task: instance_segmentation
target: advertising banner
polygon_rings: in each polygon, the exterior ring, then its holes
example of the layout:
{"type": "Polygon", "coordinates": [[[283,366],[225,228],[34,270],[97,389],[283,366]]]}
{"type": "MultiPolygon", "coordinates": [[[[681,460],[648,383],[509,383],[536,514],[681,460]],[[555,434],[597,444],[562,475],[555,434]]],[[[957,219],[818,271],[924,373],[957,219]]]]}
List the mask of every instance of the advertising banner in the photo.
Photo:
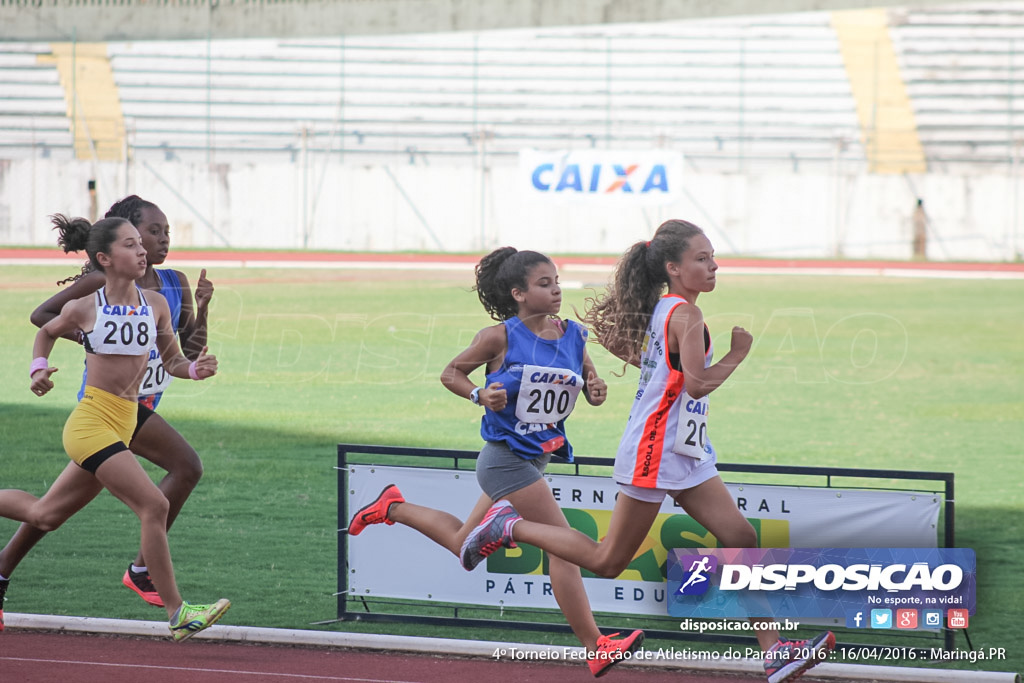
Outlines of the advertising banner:
{"type": "MultiPolygon", "coordinates": [[[[348,540],[349,596],[404,598],[476,605],[557,608],[548,578],[546,553],[524,543],[513,549],[501,548],[472,572],[465,572],[456,556],[408,527],[378,525],[348,540]]],[[[756,529],[761,547],[936,548],[941,495],[922,492],[735,484],[727,485],[737,504],[756,529]]],[[[672,549],[714,549],[718,545],[715,539],[667,497],[653,526],[627,570],[612,580],[582,572],[594,611],[666,616],[669,606],[666,578],[672,549]]],[[[409,502],[441,510],[464,520],[481,495],[474,472],[463,470],[349,464],[347,509],[351,512],[373,501],[387,484],[396,483],[409,502]]],[[[606,535],[618,488],[609,477],[552,474],[545,477],[571,526],[598,541],[606,535]]]]}
{"type": "Polygon", "coordinates": [[[608,206],[636,206],[670,204],[682,198],[683,153],[663,150],[600,150],[542,151],[527,149],[520,151],[519,162],[521,191],[526,200],[555,203],[569,203],[574,202],[608,206]]]}
{"type": "Polygon", "coordinates": [[[669,615],[684,617],[721,618],[761,617],[810,618],[837,618],[853,628],[896,629],[936,628],[947,623],[953,628],[966,628],[966,618],[975,613],[976,585],[976,559],[973,549],[957,548],[778,548],[772,549],[673,549],[668,566],[669,615]]]}

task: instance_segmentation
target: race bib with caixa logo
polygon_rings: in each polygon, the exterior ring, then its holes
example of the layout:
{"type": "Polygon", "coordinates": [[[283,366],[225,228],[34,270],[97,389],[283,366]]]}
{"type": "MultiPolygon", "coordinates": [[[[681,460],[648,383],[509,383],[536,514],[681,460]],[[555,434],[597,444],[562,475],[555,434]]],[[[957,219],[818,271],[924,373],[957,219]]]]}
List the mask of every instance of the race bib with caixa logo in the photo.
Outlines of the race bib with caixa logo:
{"type": "Polygon", "coordinates": [[[580,375],[567,369],[525,365],[523,369],[520,389],[516,406],[516,416],[521,422],[535,424],[553,424],[565,419],[572,411],[584,383],[580,375]]]}
{"type": "Polygon", "coordinates": [[[697,400],[684,391],[677,400],[680,406],[676,434],[672,452],[702,461],[714,454],[714,450],[707,435],[707,416],[709,405],[707,396],[697,400]]]}

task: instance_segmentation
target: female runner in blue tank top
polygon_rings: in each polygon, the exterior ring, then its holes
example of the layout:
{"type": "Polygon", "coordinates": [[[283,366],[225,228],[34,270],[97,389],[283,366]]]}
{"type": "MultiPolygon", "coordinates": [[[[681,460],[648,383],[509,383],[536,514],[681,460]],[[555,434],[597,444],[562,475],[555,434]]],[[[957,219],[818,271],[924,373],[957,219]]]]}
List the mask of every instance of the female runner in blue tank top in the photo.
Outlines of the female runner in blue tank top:
{"type": "MultiPolygon", "coordinates": [[[[575,322],[558,319],[562,294],[554,264],[544,254],[504,247],[484,257],[476,268],[476,291],[486,311],[499,323],[479,331],[471,345],[448,364],[440,379],[448,390],[484,408],[480,431],[485,443],[476,462],[477,479],[484,493],[465,522],[448,513],[406,502],[396,486],[388,485],[376,500],[356,513],[348,527],[349,536],[358,536],[367,525],[400,523],[413,528],[459,557],[465,538],[495,501],[508,498],[526,518],[569,529],[568,523],[542,475],[553,454],[572,461],[572,450],[564,425],[580,393],[594,406],[603,404],[608,392],[586,351],[587,330],[575,322]],[[485,384],[479,388],[468,376],[480,367],[486,367],[485,384]]],[[[550,555],[549,574],[554,595],[576,636],[588,650],[588,663],[595,676],[605,675],[611,666],[641,645],[644,634],[639,630],[620,640],[601,634],[594,620],[578,566],[550,555]]]]}
{"type": "MultiPolygon", "coordinates": [[[[139,230],[147,260],[146,271],[135,283],[144,290],[159,292],[170,306],[172,326],[185,356],[194,361],[206,345],[208,308],[214,287],[203,270],[196,285],[194,300],[187,277],[178,270],[155,268],[165,261],[169,250],[170,230],[166,216],[157,205],[133,195],[116,202],[106,214],[106,218],[125,218],[139,230]]],[[[202,465],[197,453],[179,433],[154,411],[171,378],[164,368],[158,352],[153,350],[139,388],[138,422],[130,444],[131,450],[167,471],[159,486],[169,501],[168,529],[172,524],[202,475],[202,465]]],[[[32,323],[40,327],[58,315],[66,303],[97,291],[106,283],[104,274],[87,264],[79,275],[70,279],[71,284],[39,306],[31,316],[32,323]]],[[[3,627],[3,598],[13,571],[46,532],[23,524],[0,553],[0,631],[3,627]]],[[[151,605],[162,606],[162,602],[150,578],[141,549],[122,577],[122,583],[151,605]]],[[[80,401],[87,377],[83,374],[80,401]]],[[[72,335],[75,341],[81,341],[80,335],[72,335]]],[[[62,242],[65,251],[72,251],[62,242]]]]}

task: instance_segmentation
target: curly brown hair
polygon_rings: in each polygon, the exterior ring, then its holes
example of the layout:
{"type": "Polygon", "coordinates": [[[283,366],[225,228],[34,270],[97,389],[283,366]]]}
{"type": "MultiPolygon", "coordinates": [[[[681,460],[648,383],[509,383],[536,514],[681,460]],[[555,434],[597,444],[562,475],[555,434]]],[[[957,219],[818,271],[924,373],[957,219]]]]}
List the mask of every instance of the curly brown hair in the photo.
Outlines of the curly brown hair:
{"type": "Polygon", "coordinates": [[[483,306],[493,319],[500,322],[510,319],[518,314],[519,305],[512,295],[512,289],[526,290],[528,286],[527,280],[530,270],[539,263],[551,263],[550,259],[543,254],[533,251],[520,251],[510,246],[496,249],[482,258],[475,268],[476,282],[474,287],[483,306]]]}
{"type": "Polygon", "coordinates": [[[631,246],[619,260],[611,284],[603,294],[587,299],[582,320],[591,328],[597,341],[609,351],[628,364],[639,362],[644,336],[651,316],[669,281],[666,269],[666,263],[679,261],[687,250],[692,238],[704,233],[698,226],[683,220],[668,220],[659,227],[650,241],[640,241],[631,246]]]}
{"type": "Polygon", "coordinates": [[[66,254],[85,250],[89,258],[81,273],[57,284],[76,280],[92,270],[103,270],[96,257],[99,252],[108,253],[122,224],[131,222],[119,217],[104,218],[91,225],[86,218],[70,218],[61,214],[55,214],[50,217],[54,229],[58,231],[58,244],[66,254]]]}

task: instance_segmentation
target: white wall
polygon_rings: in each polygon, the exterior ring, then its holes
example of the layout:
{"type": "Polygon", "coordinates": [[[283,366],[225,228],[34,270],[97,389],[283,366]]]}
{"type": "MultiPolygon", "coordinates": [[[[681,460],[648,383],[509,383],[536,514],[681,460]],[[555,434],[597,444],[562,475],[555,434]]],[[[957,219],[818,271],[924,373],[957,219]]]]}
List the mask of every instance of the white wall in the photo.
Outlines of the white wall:
{"type": "Polygon", "coordinates": [[[484,183],[479,168],[471,165],[348,163],[323,166],[314,161],[306,172],[296,163],[236,163],[211,166],[196,163],[151,161],[141,164],[100,164],[54,159],[0,160],[0,244],[53,246],[55,241],[46,216],[55,212],[88,215],[87,180],[97,179],[100,214],[121,196],[135,192],[157,203],[169,216],[176,246],[219,247],[302,248],[343,250],[476,252],[504,244],[556,253],[619,253],[633,241],[649,236],[661,221],[675,216],[690,219],[708,230],[719,253],[787,257],[910,258],[911,212],[919,194],[931,219],[928,256],[940,260],[1012,260],[1024,252],[1024,208],[1018,200],[1024,184],[1006,173],[919,176],[911,179],[854,172],[840,177],[825,170],[761,170],[745,174],[685,172],[686,197],[673,205],[642,209],[529,203],[519,193],[518,167],[500,163],[488,169],[484,183]]]}

